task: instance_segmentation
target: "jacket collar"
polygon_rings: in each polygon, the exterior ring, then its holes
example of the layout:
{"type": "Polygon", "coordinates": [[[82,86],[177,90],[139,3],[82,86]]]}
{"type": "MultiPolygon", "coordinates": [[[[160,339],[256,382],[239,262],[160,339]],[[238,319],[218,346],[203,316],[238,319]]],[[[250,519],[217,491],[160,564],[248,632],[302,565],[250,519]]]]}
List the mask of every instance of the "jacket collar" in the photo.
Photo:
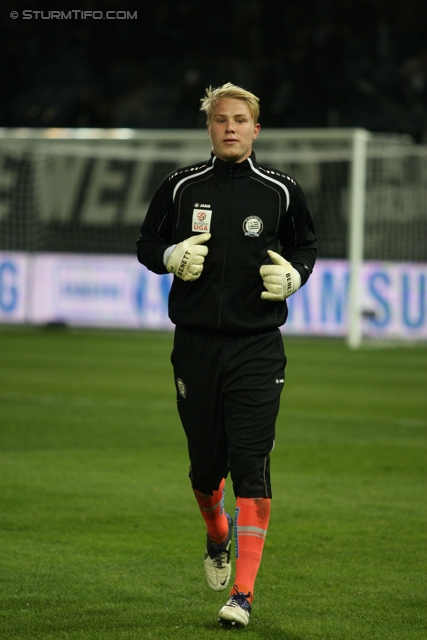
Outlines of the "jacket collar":
{"type": "MultiPolygon", "coordinates": [[[[246,175],[251,171],[251,165],[247,159],[242,162],[235,162],[237,163],[223,161],[212,152],[211,155],[211,162],[214,168],[214,172],[228,177],[232,176],[237,178],[238,177],[242,177],[246,175]]],[[[253,165],[258,166],[256,160],[255,154],[253,151],[249,157],[252,161],[253,165]]]]}

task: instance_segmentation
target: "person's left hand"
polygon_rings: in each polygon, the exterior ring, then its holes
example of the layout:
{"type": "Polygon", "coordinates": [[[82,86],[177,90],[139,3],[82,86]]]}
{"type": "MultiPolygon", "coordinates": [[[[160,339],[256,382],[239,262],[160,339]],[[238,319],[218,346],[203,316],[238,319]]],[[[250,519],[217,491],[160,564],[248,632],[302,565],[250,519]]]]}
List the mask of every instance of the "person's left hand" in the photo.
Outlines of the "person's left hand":
{"type": "Polygon", "coordinates": [[[268,249],[268,253],[273,263],[272,265],[262,265],[260,268],[260,274],[263,279],[263,283],[267,291],[261,292],[261,299],[272,301],[283,301],[300,288],[301,284],[301,277],[297,270],[285,259],[279,254],[268,249]]]}

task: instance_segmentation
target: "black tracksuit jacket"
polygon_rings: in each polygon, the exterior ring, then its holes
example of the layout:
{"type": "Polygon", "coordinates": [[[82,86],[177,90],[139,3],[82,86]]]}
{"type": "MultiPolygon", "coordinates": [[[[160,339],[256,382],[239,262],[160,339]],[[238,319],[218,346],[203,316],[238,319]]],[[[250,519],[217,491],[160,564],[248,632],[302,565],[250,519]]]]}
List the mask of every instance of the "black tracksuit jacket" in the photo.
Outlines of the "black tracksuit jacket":
{"type": "Polygon", "coordinates": [[[167,176],[154,195],[143,223],[137,245],[138,260],[152,271],[159,274],[167,273],[163,260],[164,251],[172,244],[176,244],[199,232],[208,231],[213,235],[206,245],[209,249],[201,276],[195,281],[190,282],[174,277],[169,297],[169,314],[171,321],[179,327],[197,332],[251,335],[275,329],[285,323],[288,311],[286,302],[263,301],[260,293],[265,290],[259,271],[261,265],[271,263],[267,250],[272,250],[282,254],[298,271],[303,286],[311,273],[316,259],[316,239],[313,223],[302,190],[292,178],[280,171],[260,166],[253,153],[248,159],[240,163],[225,162],[213,155],[208,161],[179,169],[167,176]]]}

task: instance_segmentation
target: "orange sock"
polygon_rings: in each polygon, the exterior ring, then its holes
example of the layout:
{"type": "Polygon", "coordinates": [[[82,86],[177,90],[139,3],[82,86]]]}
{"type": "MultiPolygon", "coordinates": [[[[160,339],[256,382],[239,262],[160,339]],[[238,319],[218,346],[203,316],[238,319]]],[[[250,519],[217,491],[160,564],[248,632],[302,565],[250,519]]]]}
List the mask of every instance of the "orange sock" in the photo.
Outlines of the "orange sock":
{"type": "Polygon", "coordinates": [[[228,521],[224,511],[225,480],[223,479],[220,484],[218,490],[214,492],[212,496],[207,496],[199,491],[194,489],[194,493],[200,509],[201,514],[205,521],[209,538],[214,544],[220,544],[225,541],[228,535],[228,521]]]}
{"type": "Polygon", "coordinates": [[[237,592],[250,593],[249,599],[252,603],[255,581],[261,561],[263,549],[269,521],[271,500],[267,498],[255,499],[238,497],[236,502],[235,525],[236,567],[236,576],[231,595],[237,592]]]}

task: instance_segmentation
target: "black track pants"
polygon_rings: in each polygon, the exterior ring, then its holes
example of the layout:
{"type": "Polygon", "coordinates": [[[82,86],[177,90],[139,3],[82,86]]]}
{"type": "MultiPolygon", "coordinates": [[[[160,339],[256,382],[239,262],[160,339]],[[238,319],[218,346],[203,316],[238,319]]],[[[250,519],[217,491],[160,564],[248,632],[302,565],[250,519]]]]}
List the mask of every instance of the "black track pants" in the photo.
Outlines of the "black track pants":
{"type": "Polygon", "coordinates": [[[275,427],[284,380],[284,372],[286,361],[282,338],[279,330],[251,336],[240,337],[220,336],[192,333],[177,327],[171,359],[174,369],[179,414],[188,440],[188,448],[191,465],[190,474],[193,488],[209,495],[217,489],[222,478],[230,472],[235,495],[241,497],[271,497],[270,468],[269,454],[274,445],[275,427]]]}

